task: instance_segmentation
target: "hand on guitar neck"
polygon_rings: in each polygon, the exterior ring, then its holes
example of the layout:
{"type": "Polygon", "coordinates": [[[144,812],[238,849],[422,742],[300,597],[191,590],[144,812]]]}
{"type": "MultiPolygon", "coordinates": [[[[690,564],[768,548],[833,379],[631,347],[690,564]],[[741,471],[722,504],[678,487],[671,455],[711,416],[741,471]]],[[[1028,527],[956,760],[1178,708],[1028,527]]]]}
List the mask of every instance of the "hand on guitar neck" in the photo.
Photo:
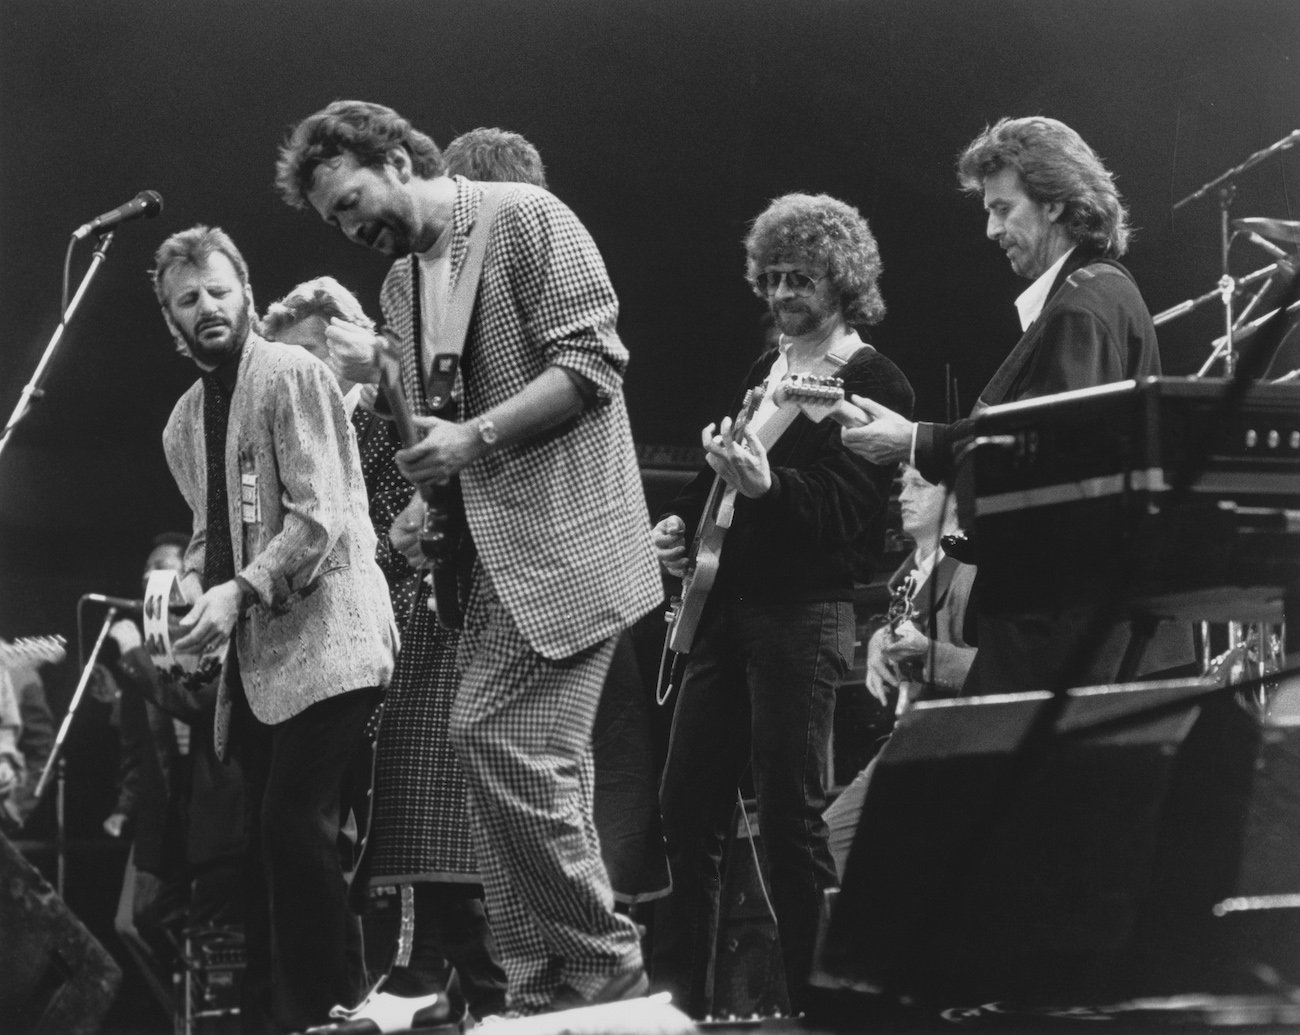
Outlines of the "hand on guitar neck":
{"type": "Polygon", "coordinates": [[[778,406],[794,405],[810,420],[817,423],[829,418],[846,428],[856,428],[870,423],[870,417],[860,406],[846,400],[843,381],[837,377],[821,376],[809,374],[788,374],[777,387],[773,397],[778,406]]]}
{"type": "Polygon", "coordinates": [[[778,387],[774,397],[779,404],[791,403],[798,406],[805,416],[816,423],[829,417],[843,426],[842,441],[849,450],[875,463],[883,465],[907,461],[911,454],[913,423],[894,411],[866,397],[855,395],[846,400],[842,382],[837,378],[821,378],[810,375],[797,374],[787,376],[778,387]]]}

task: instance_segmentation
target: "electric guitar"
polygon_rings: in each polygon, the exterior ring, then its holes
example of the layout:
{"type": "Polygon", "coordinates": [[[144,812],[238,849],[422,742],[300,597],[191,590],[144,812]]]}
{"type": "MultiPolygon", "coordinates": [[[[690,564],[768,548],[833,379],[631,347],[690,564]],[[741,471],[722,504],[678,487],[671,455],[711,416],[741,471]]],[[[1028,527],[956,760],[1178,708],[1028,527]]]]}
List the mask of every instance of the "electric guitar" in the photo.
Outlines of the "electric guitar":
{"type": "MultiPolygon", "coordinates": [[[[679,662],[691,649],[707,598],[716,580],[724,538],[733,520],[737,490],[729,486],[718,474],[712,484],[692,544],[680,592],[671,598],[665,617],[668,628],[661,660],[659,702],[663,704],[671,693],[675,679],[670,678],[666,686],[663,677],[671,662],[671,673],[676,674],[679,662]]],[[[739,441],[763,399],[766,388],[760,384],[745,393],[740,412],[733,423],[733,437],[739,441]]]]}
{"type": "MultiPolygon", "coordinates": [[[[918,610],[915,605],[915,596],[917,589],[913,575],[909,574],[892,591],[887,613],[887,624],[888,634],[893,641],[899,639],[899,631],[905,623],[915,622],[918,616],[918,610]]],[[[900,685],[900,692],[907,692],[909,700],[915,701],[923,683],[923,665],[913,658],[899,663],[900,685]]]]}
{"type": "MultiPolygon", "coordinates": [[[[845,428],[860,427],[870,423],[870,419],[863,411],[846,400],[842,381],[838,378],[803,374],[786,375],[772,396],[778,405],[793,404],[812,421],[819,422],[829,417],[845,428]]],[[[961,563],[974,564],[976,560],[975,548],[971,537],[963,530],[943,535],[942,541],[945,552],[961,563]]]]}
{"type": "MultiPolygon", "coordinates": [[[[430,563],[433,595],[439,622],[447,628],[460,628],[463,619],[459,597],[458,556],[465,530],[462,498],[458,478],[443,484],[424,483],[418,488],[426,506],[424,521],[419,534],[421,551],[430,563]]],[[[385,338],[375,338],[375,358],[379,373],[379,390],[392,417],[403,445],[409,448],[422,440],[401,386],[401,365],[395,342],[385,333],[385,338]]]]}

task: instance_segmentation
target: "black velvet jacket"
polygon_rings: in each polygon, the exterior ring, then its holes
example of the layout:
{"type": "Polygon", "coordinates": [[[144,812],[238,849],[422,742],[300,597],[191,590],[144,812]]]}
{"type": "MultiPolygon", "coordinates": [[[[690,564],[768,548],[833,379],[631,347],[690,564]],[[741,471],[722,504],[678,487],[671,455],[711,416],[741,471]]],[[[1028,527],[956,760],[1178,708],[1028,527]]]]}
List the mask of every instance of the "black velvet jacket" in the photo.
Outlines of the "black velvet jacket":
{"type": "MultiPolygon", "coordinates": [[[[768,455],[773,477],[772,489],[761,499],[738,497],[734,520],[724,542],[715,591],[786,600],[851,600],[854,581],[867,581],[878,564],[883,545],[885,513],[895,466],[878,466],[847,451],[840,442],[840,426],[830,419],[817,423],[800,414],[773,445],[768,455]]],[[[895,363],[869,346],[860,350],[838,371],[847,395],[864,395],[910,417],[915,393],[895,363]]],[[[687,542],[691,542],[715,476],[706,466],[659,517],[677,513],[686,523],[687,542]]],[[[750,370],[730,412],[738,412],[745,390],[764,381],[778,354],[775,349],[766,351],[750,370]]]]}
{"type": "MultiPolygon", "coordinates": [[[[1134,280],[1122,265],[1081,244],[1065,261],[1037,320],[1029,327],[980,395],[976,411],[984,407],[1161,373],[1155,327],[1134,280]]],[[[918,424],[916,451],[917,469],[934,484],[951,476],[955,452],[972,434],[973,423],[969,418],[950,425],[918,424]]]]}

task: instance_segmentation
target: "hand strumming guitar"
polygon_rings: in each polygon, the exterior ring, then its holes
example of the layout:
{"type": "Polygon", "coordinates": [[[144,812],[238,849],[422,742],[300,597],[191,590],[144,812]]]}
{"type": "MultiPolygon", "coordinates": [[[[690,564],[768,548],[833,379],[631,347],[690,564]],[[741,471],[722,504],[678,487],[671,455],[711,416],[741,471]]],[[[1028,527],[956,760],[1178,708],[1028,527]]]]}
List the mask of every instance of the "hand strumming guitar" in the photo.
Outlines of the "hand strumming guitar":
{"type": "Polygon", "coordinates": [[[914,424],[891,409],[862,396],[852,395],[851,402],[861,410],[869,421],[857,427],[846,427],[841,430],[842,442],[847,449],[877,464],[885,465],[909,460],[911,451],[914,424]]]}
{"type": "Polygon", "coordinates": [[[652,530],[652,544],[660,564],[670,575],[681,578],[687,570],[688,560],[684,521],[677,515],[667,515],[652,530]]]}
{"type": "Polygon", "coordinates": [[[444,484],[471,463],[487,453],[489,448],[473,425],[442,420],[436,417],[414,417],[416,427],[424,433],[422,440],[409,448],[399,450],[396,454],[397,465],[402,475],[414,484],[444,484]]]}
{"type": "Polygon", "coordinates": [[[709,424],[700,434],[708,465],[731,487],[748,498],[759,498],[770,490],[772,482],[766,451],[754,433],[746,426],[738,439],[733,433],[734,423],[730,417],[725,417],[719,425],[709,424]]]}

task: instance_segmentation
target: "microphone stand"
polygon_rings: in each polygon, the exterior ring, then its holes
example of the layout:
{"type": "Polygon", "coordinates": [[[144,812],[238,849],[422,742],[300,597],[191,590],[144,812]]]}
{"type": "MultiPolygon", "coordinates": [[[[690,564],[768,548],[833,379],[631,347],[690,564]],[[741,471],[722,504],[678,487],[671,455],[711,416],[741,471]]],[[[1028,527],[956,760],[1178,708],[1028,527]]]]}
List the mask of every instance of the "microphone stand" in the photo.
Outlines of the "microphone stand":
{"type": "Polygon", "coordinates": [[[11,439],[13,431],[30,410],[32,403],[41,399],[44,393],[41,387],[48,367],[70,321],[97,271],[104,261],[115,234],[110,230],[99,238],[90,264],[77,291],[67,306],[29,382],[24,388],[14,410],[0,435],[0,457],[11,439]]]}
{"type": "Polygon", "coordinates": [[[57,871],[56,889],[61,898],[64,894],[67,842],[64,810],[65,790],[65,761],[59,754],[67,736],[79,705],[89,684],[96,660],[117,614],[117,607],[110,605],[106,611],[100,631],[88,660],[83,666],[79,680],[57,734],[50,754],[33,794],[35,801],[39,803],[57,764],[58,786],[56,810],[56,849],[57,871]]]}

